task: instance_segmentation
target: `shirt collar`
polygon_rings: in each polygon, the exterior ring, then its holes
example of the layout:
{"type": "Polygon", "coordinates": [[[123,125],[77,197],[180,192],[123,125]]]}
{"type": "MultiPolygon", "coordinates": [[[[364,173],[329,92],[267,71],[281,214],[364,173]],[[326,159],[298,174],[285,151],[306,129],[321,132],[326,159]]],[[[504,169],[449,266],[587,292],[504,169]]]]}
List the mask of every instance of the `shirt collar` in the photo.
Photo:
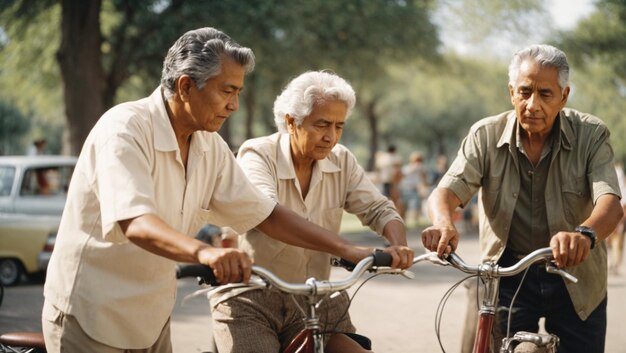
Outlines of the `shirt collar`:
{"type": "MultiPolygon", "coordinates": [[[[565,117],[565,111],[561,110],[555,122],[555,126],[559,131],[552,137],[554,141],[553,145],[556,151],[561,147],[567,150],[572,150],[572,141],[574,137],[573,128],[566,122],[568,121],[565,117]]],[[[515,111],[511,111],[507,117],[507,122],[502,134],[497,144],[498,149],[508,143],[511,151],[517,147],[517,139],[518,135],[517,130],[517,120],[515,111]]]]}
{"type": "MultiPolygon", "coordinates": [[[[279,134],[279,146],[277,160],[278,177],[281,179],[295,179],[296,177],[290,147],[290,134],[279,134]]],[[[340,172],[341,168],[327,157],[317,162],[314,171],[318,170],[322,173],[331,173],[340,172]]]]}
{"type": "Polygon", "coordinates": [[[178,149],[178,145],[175,136],[165,105],[165,99],[163,95],[161,85],[149,96],[149,109],[153,123],[154,145],[156,150],[161,151],[173,151],[178,149]]]}
{"type": "MultiPolygon", "coordinates": [[[[178,143],[176,139],[174,131],[169,118],[165,104],[165,99],[162,92],[162,88],[160,85],[149,97],[149,109],[153,123],[154,133],[153,133],[155,150],[166,152],[167,151],[174,151],[179,149],[178,143]]],[[[201,152],[205,152],[209,150],[209,146],[205,140],[201,138],[193,137],[190,149],[201,152]]],[[[195,131],[194,135],[205,133],[201,131],[195,131]]]]}

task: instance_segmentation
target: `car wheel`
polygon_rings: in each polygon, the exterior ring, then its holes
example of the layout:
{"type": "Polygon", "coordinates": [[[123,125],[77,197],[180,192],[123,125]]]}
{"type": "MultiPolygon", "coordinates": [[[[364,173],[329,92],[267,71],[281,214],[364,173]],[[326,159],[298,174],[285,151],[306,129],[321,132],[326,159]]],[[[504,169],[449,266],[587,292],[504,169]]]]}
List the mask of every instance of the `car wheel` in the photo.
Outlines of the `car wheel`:
{"type": "Polygon", "coordinates": [[[20,281],[22,273],[22,269],[21,265],[18,260],[10,258],[4,258],[0,260],[0,282],[5,286],[11,286],[16,284],[20,281]]]}

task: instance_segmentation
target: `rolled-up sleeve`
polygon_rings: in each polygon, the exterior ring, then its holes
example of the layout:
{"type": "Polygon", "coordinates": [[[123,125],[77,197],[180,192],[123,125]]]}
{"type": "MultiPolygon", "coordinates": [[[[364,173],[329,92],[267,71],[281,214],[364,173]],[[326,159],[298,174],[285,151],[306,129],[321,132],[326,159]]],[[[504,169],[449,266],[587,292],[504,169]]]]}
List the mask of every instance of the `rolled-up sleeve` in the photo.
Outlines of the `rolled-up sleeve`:
{"type": "Polygon", "coordinates": [[[250,181],[263,193],[277,202],[279,200],[278,196],[276,174],[277,176],[276,163],[268,159],[267,155],[261,154],[253,148],[243,146],[238,153],[237,161],[250,181]]]}
{"type": "Polygon", "coordinates": [[[350,154],[346,156],[346,170],[349,174],[348,189],[345,206],[345,210],[350,213],[357,215],[361,222],[379,234],[382,234],[384,228],[387,223],[393,220],[403,222],[392,202],[380,192],[365,173],[363,169],[357,162],[353,155],[350,154]]]}
{"type": "Polygon", "coordinates": [[[607,194],[614,194],[621,198],[622,196],[620,192],[619,185],[613,162],[614,158],[614,153],[609,141],[610,132],[604,125],[598,125],[591,140],[595,142],[592,147],[590,158],[588,165],[588,178],[594,204],[600,196],[607,194]]]}
{"type": "Polygon", "coordinates": [[[444,188],[451,190],[459,199],[463,206],[468,203],[481,186],[481,180],[483,176],[483,165],[481,155],[481,149],[479,144],[478,133],[473,128],[463,141],[456,157],[448,170],[442,178],[438,186],[444,188]]]}
{"type": "Polygon", "coordinates": [[[239,233],[243,233],[255,227],[267,218],[276,206],[277,202],[266,195],[253,185],[235,159],[231,154],[225,154],[224,157],[220,174],[211,201],[211,220],[216,224],[224,226],[229,226],[239,233]]]}

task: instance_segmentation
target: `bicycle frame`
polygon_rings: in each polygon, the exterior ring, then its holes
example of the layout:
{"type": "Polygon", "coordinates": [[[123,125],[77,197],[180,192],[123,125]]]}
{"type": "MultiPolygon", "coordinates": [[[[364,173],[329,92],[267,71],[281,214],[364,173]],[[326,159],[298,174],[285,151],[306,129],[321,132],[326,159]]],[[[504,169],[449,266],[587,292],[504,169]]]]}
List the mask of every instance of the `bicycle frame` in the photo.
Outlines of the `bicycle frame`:
{"type": "Polygon", "coordinates": [[[14,332],[10,333],[7,333],[0,335],[0,353],[46,353],[43,334],[39,332],[36,333],[32,332],[14,332]]]}
{"type": "Polygon", "coordinates": [[[307,318],[305,321],[305,326],[292,340],[282,353],[312,353],[323,352],[324,348],[324,336],[322,332],[320,323],[316,313],[316,306],[317,304],[313,298],[308,298],[308,313],[307,318]]]}
{"type": "MultiPolygon", "coordinates": [[[[413,264],[425,261],[444,266],[450,265],[463,272],[481,277],[485,284],[485,292],[480,310],[473,350],[473,353],[488,353],[490,348],[490,338],[495,317],[498,294],[499,282],[500,278],[517,275],[536,262],[546,261],[546,271],[555,274],[559,274],[567,280],[576,283],[577,279],[569,273],[550,264],[552,257],[552,250],[548,248],[543,248],[530,253],[513,266],[507,267],[501,267],[497,264],[487,263],[471,266],[466,264],[457,254],[451,253],[446,260],[440,259],[434,251],[414,258],[413,264]]],[[[551,335],[544,335],[533,333],[521,332],[511,338],[505,337],[500,353],[512,352],[512,342],[530,342],[540,346],[548,346],[558,344],[558,337],[551,335]]]]}

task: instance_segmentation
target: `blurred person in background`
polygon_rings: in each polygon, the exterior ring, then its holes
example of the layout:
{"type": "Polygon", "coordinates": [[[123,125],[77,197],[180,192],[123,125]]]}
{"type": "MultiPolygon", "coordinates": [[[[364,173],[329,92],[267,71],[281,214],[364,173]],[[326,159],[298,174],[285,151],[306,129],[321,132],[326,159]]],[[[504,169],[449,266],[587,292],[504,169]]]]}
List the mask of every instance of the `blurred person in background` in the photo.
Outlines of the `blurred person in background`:
{"type": "Polygon", "coordinates": [[[47,146],[47,140],[44,138],[39,138],[34,141],[29,147],[26,154],[30,156],[41,155],[45,154],[45,150],[47,146]]]}
{"type": "Polygon", "coordinates": [[[626,198],[624,197],[626,194],[626,180],[622,163],[616,163],[615,166],[616,172],[622,195],[621,204],[625,214],[624,218],[620,221],[615,229],[608,239],[608,244],[610,249],[609,266],[609,272],[615,275],[619,275],[621,266],[623,261],[624,240],[626,228],[626,198]]]}
{"type": "Polygon", "coordinates": [[[417,221],[421,218],[422,212],[422,200],[428,193],[427,175],[423,161],[423,156],[420,152],[416,151],[411,153],[408,163],[402,167],[402,179],[400,183],[400,188],[402,200],[402,204],[401,215],[408,223],[417,221]]]}
{"type": "Polygon", "coordinates": [[[377,153],[375,166],[378,176],[378,180],[381,184],[382,188],[382,194],[392,200],[398,200],[399,197],[398,184],[401,178],[401,173],[402,161],[401,157],[397,154],[395,145],[389,145],[386,151],[381,151],[377,153]]]}

